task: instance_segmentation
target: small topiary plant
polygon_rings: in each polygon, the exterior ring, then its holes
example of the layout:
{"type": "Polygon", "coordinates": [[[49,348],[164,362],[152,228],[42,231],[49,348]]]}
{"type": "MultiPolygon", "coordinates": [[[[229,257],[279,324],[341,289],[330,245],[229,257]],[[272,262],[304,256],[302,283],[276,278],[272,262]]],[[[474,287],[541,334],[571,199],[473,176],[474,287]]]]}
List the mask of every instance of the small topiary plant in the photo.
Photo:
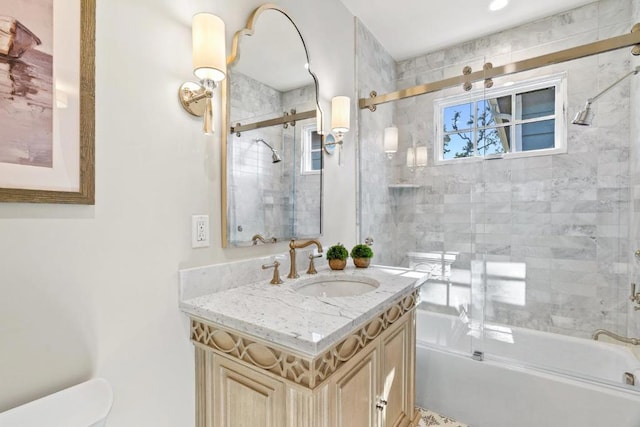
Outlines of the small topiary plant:
{"type": "Polygon", "coordinates": [[[328,260],[335,260],[333,259],[342,260],[346,260],[348,257],[348,252],[347,250],[342,244],[338,243],[338,244],[331,246],[328,250],[326,254],[327,261],[328,260]]]}
{"type": "Polygon", "coordinates": [[[358,244],[353,247],[351,251],[351,257],[355,259],[358,258],[372,258],[374,254],[372,250],[368,245],[364,244],[358,244]]]}

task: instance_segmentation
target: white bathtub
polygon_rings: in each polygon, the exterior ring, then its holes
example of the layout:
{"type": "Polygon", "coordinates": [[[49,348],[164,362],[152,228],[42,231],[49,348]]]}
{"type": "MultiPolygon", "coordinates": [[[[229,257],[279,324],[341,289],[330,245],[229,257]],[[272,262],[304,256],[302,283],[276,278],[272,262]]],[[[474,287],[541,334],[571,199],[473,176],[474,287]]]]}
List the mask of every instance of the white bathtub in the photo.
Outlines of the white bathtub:
{"type": "Polygon", "coordinates": [[[476,427],[640,427],[640,386],[624,386],[624,372],[631,372],[640,383],[640,361],[626,348],[606,343],[520,328],[485,325],[485,333],[494,337],[483,341],[471,338],[470,328],[457,317],[418,310],[416,318],[417,326],[416,404],[476,427]],[[483,350],[484,361],[472,360],[471,350],[483,350]]]}

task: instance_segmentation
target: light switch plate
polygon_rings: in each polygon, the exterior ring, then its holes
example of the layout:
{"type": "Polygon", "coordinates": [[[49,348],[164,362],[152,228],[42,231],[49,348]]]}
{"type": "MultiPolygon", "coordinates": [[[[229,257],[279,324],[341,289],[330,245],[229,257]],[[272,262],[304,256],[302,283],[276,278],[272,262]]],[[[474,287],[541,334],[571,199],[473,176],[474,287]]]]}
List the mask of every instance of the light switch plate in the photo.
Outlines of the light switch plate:
{"type": "Polygon", "coordinates": [[[192,248],[210,247],[209,219],[209,215],[192,215],[192,248]]]}

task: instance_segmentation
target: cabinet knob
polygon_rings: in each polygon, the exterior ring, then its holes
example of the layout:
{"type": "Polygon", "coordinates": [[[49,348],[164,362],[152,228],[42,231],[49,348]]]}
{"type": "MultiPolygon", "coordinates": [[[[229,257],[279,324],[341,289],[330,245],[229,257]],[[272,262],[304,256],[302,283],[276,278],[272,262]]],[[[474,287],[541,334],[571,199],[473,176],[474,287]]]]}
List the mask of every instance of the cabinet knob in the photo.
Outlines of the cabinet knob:
{"type": "Polygon", "coordinates": [[[379,411],[383,411],[388,403],[387,401],[388,400],[380,399],[376,405],[376,407],[379,411]]]}

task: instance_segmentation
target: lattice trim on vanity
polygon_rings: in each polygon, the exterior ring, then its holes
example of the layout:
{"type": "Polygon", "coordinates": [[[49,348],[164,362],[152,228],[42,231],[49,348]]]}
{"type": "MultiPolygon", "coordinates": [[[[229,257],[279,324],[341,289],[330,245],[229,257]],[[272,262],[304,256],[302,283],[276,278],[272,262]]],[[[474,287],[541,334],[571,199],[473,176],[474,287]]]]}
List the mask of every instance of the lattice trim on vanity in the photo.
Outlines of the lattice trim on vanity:
{"type": "Polygon", "coordinates": [[[314,388],[327,378],[341,366],[352,358],[406,313],[413,309],[416,305],[418,292],[415,292],[397,302],[380,315],[327,351],[313,360],[307,359],[278,348],[263,344],[234,332],[230,332],[218,327],[192,318],[191,323],[191,337],[192,341],[234,358],[240,360],[306,387],[314,388]]]}
{"type": "Polygon", "coordinates": [[[311,362],[299,356],[290,354],[283,350],[270,347],[235,333],[229,332],[212,325],[203,323],[192,318],[191,323],[191,340],[231,357],[238,359],[292,381],[298,384],[309,386],[311,375],[311,362]]]}
{"type": "Polygon", "coordinates": [[[412,294],[398,301],[379,316],[323,354],[314,361],[314,384],[318,384],[327,378],[341,366],[352,358],[357,354],[368,344],[380,335],[394,323],[398,321],[402,316],[411,310],[416,306],[418,295],[418,291],[414,291],[412,294]]]}

